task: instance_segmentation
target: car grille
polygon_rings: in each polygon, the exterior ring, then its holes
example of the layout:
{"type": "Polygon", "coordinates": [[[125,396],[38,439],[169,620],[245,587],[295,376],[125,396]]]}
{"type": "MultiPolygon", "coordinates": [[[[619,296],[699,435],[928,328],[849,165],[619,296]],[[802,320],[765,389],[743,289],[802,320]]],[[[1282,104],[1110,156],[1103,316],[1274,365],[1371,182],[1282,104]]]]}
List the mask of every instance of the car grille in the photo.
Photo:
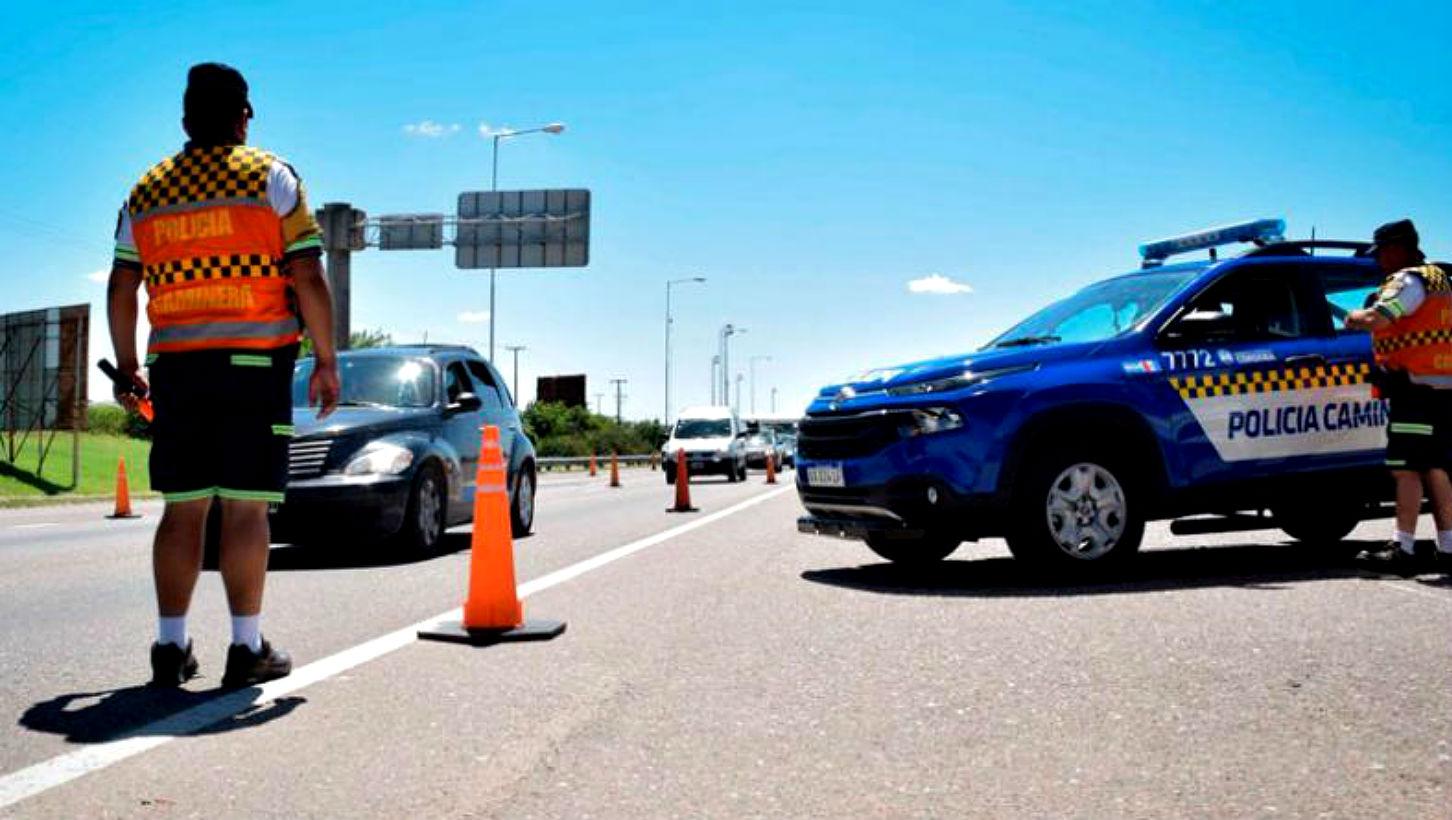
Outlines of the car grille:
{"type": "Polygon", "coordinates": [[[333,443],[332,439],[317,440],[294,442],[289,445],[289,479],[304,479],[317,477],[323,474],[328,456],[333,443]]]}
{"type": "Polygon", "coordinates": [[[880,410],[842,416],[816,416],[803,419],[799,425],[797,444],[798,456],[809,459],[838,459],[868,456],[877,452],[900,438],[899,428],[910,419],[911,410],[880,410]]]}

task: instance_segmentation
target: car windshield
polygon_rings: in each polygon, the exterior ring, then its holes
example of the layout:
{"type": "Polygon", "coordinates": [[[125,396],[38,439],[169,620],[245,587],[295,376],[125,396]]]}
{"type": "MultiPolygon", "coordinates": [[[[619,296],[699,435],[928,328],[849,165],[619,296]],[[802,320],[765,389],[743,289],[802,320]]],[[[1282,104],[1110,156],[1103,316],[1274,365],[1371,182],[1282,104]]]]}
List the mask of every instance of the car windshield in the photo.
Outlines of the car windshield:
{"type": "MultiPolygon", "coordinates": [[[[426,360],[383,356],[341,356],[339,362],[342,391],[339,406],[366,406],[415,408],[431,406],[434,402],[436,378],[434,369],[426,360]]],[[[308,406],[308,382],[313,370],[314,359],[308,358],[299,362],[295,369],[292,386],[293,406],[304,407],[308,406]]]]}
{"type": "Polygon", "coordinates": [[[1111,338],[1131,329],[1156,310],[1199,273],[1198,269],[1181,271],[1139,273],[1096,283],[1063,300],[1054,303],[1032,315],[988,344],[988,348],[1000,348],[1065,343],[1091,342],[1111,338]]]}
{"type": "Polygon", "coordinates": [[[718,438],[731,436],[731,427],[729,419],[684,419],[677,422],[674,435],[678,439],[705,438],[718,438]]]}

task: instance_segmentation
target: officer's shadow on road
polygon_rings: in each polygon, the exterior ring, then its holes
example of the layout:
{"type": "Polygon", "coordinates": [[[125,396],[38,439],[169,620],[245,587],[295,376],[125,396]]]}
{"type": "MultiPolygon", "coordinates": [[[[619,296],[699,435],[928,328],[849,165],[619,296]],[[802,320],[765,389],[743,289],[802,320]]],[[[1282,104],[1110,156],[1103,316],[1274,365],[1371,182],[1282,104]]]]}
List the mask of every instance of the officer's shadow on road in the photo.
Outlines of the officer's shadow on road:
{"type": "Polygon", "coordinates": [[[815,583],[886,594],[956,597],[1054,597],[1146,592],[1213,587],[1278,589],[1290,584],[1341,578],[1377,579],[1355,566],[1348,554],[1359,548],[1379,548],[1383,542],[1345,542],[1346,552],[1322,552],[1286,545],[1267,544],[1147,550],[1118,568],[1051,576],[1010,558],[946,561],[920,570],[888,563],[805,571],[800,577],[815,583]]]}
{"type": "Polygon", "coordinates": [[[133,686],[105,691],[64,694],[33,705],[20,718],[18,724],[32,731],[61,735],[70,743],[93,744],[129,737],[178,736],[222,733],[255,727],[288,715],[307,700],[301,697],[285,697],[260,705],[256,702],[262,691],[256,687],[233,690],[196,691],[133,686]]]}

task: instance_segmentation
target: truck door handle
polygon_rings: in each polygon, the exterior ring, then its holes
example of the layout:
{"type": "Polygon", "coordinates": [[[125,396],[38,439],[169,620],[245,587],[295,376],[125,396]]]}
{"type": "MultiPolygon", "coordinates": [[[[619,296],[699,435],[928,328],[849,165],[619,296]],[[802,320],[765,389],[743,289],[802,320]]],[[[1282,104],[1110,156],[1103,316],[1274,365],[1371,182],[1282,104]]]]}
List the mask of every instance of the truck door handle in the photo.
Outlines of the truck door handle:
{"type": "Polygon", "coordinates": [[[1308,354],[1288,357],[1285,361],[1286,366],[1299,367],[1311,366],[1316,367],[1325,366],[1328,364],[1327,360],[1323,355],[1317,354],[1308,354]]]}

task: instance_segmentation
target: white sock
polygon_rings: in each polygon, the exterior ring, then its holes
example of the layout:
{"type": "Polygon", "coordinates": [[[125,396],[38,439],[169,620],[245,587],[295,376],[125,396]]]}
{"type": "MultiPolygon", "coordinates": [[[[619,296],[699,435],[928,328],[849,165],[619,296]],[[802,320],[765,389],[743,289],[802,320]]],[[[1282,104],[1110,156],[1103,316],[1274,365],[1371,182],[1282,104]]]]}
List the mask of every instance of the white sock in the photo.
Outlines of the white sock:
{"type": "Polygon", "coordinates": [[[1404,552],[1410,555],[1415,554],[1415,533],[1397,530],[1395,537],[1398,547],[1404,552]]]}
{"type": "Polygon", "coordinates": [[[235,616],[231,617],[232,629],[232,644],[237,645],[245,645],[254,653],[260,652],[262,641],[260,630],[260,615],[252,616],[235,616]]]}
{"type": "Polygon", "coordinates": [[[1452,554],[1452,530],[1439,530],[1437,534],[1437,550],[1444,554],[1452,554]]]}
{"type": "Polygon", "coordinates": [[[184,616],[173,617],[159,616],[158,621],[158,634],[157,643],[162,644],[173,644],[183,649],[188,645],[188,639],[185,614],[184,616]]]}

